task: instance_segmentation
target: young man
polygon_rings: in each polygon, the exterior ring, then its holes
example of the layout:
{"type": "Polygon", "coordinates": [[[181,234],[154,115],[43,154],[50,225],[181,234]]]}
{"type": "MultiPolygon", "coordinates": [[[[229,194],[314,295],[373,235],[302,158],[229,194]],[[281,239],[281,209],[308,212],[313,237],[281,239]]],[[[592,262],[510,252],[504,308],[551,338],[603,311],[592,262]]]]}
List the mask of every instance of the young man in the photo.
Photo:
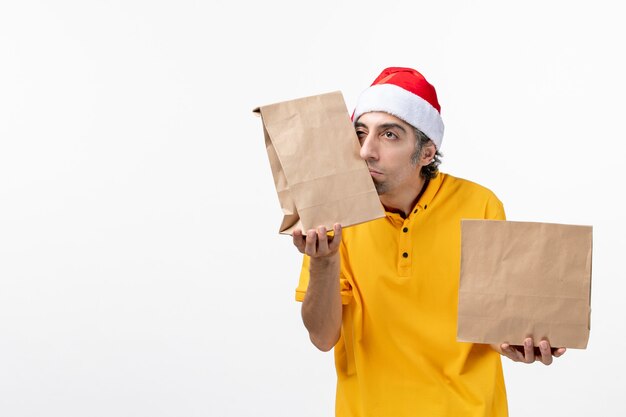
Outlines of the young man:
{"type": "Polygon", "coordinates": [[[305,255],[296,299],[302,302],[302,318],[314,345],[325,352],[334,347],[337,373],[336,416],[418,416],[507,416],[507,404],[500,355],[526,363],[538,361],[548,365],[554,356],[561,356],[566,349],[552,349],[545,340],[535,352],[532,339],[527,339],[525,346],[487,345],[456,342],[456,332],[460,255],[460,219],[505,219],[503,205],[491,191],[477,184],[439,172],[438,167],[444,128],[434,87],[418,72],[409,68],[386,68],[359,98],[352,118],[361,145],[360,156],[366,161],[387,217],[344,229],[335,224],[333,237],[329,237],[324,227],[306,231],[296,230],[293,235],[294,245],[305,255]]]}

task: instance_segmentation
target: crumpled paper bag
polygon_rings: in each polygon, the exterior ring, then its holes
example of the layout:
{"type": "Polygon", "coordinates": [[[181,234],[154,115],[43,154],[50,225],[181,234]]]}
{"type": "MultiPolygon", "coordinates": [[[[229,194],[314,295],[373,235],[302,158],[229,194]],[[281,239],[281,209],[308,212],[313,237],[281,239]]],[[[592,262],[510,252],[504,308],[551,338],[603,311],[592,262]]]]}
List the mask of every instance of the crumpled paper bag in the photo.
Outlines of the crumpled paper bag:
{"type": "Polygon", "coordinates": [[[305,231],[323,225],[331,231],[335,222],[345,227],[383,217],[384,211],[365,161],[359,157],[360,146],[342,95],[337,91],[329,93],[262,106],[253,111],[262,117],[266,147],[279,201],[283,212],[283,218],[278,231],[283,234],[292,234],[294,229],[299,228],[305,231]]]}

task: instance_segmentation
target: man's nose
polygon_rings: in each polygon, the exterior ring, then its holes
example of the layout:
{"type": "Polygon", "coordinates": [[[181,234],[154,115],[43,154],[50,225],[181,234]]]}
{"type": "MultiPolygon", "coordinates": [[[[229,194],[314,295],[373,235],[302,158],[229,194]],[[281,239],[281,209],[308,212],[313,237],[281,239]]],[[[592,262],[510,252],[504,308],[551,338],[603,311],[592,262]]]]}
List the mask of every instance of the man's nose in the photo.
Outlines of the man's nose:
{"type": "Polygon", "coordinates": [[[378,157],[377,147],[376,146],[375,139],[371,133],[361,140],[360,156],[364,161],[372,160],[376,160],[378,157]]]}

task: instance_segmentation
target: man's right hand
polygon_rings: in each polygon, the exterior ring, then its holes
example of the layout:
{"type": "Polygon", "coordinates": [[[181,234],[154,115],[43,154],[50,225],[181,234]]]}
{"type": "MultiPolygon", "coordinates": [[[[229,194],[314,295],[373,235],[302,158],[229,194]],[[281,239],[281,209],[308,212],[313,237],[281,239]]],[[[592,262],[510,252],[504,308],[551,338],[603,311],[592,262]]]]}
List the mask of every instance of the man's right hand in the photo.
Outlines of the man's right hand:
{"type": "Polygon", "coordinates": [[[340,258],[338,250],[341,242],[342,225],[334,224],[334,235],[329,237],[325,226],[321,226],[307,231],[305,237],[301,230],[293,230],[293,242],[300,252],[310,257],[309,270],[310,277],[306,294],[302,306],[302,318],[311,340],[318,349],[325,351],[332,349],[339,339],[341,330],[342,314],[342,307],[340,293],[340,258]]]}
{"type": "Polygon", "coordinates": [[[293,242],[300,252],[307,255],[312,258],[326,258],[332,256],[337,253],[341,240],[342,226],[336,222],[333,227],[334,236],[328,236],[327,231],[325,226],[320,226],[316,229],[311,229],[306,232],[305,236],[299,228],[293,231],[293,242]]]}

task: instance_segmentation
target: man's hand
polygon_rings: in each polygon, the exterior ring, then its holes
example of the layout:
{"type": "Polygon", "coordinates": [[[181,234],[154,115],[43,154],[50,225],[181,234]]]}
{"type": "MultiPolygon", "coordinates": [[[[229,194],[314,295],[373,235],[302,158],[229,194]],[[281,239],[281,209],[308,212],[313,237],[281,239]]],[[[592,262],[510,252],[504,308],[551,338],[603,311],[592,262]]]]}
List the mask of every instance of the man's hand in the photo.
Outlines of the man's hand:
{"type": "Polygon", "coordinates": [[[306,232],[304,236],[300,228],[293,231],[293,242],[300,252],[307,255],[312,258],[325,258],[334,255],[338,250],[341,240],[341,233],[342,229],[340,224],[334,224],[333,230],[335,235],[329,237],[325,226],[320,226],[316,229],[311,229],[306,232]]]}
{"type": "Polygon", "coordinates": [[[293,242],[300,252],[310,257],[309,272],[310,276],[306,294],[302,306],[302,319],[312,342],[319,350],[326,351],[332,349],[340,338],[342,318],[342,307],[340,293],[340,256],[338,251],[341,240],[341,227],[338,223],[333,226],[334,236],[328,237],[326,227],[322,226],[307,231],[306,236],[303,235],[301,230],[293,230],[293,242]]]}
{"type": "Polygon", "coordinates": [[[566,352],[566,348],[552,348],[548,340],[543,340],[539,342],[539,348],[534,348],[533,338],[526,338],[523,346],[516,345],[512,345],[505,343],[498,345],[491,345],[494,349],[503,355],[516,362],[531,363],[539,361],[545,365],[549,365],[553,362],[553,358],[562,356],[566,352]]]}

